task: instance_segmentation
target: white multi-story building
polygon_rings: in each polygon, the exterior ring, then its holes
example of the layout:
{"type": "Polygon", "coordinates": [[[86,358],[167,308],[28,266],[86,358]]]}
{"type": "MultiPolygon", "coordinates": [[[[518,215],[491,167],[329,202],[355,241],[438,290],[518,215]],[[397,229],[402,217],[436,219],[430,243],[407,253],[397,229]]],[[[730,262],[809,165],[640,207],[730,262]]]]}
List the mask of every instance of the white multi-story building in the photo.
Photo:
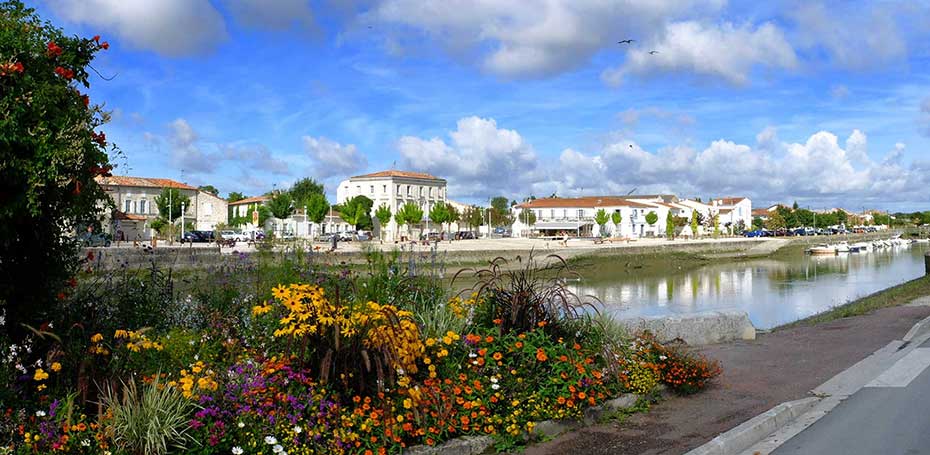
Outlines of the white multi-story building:
{"type": "MultiPolygon", "coordinates": [[[[392,216],[397,213],[398,208],[407,203],[417,204],[424,211],[424,221],[428,220],[428,213],[435,204],[447,201],[446,186],[446,180],[424,173],[405,171],[389,170],[362,175],[355,176],[341,182],[337,190],[337,204],[341,204],[357,196],[365,196],[373,201],[372,211],[371,215],[375,226],[375,235],[380,236],[385,239],[394,239],[398,233],[397,225],[392,216]],[[381,226],[375,215],[375,211],[382,205],[386,205],[391,210],[392,218],[387,226],[381,226]]],[[[425,226],[426,230],[433,231],[439,230],[440,226],[428,226],[428,221],[425,226]]]]}
{"type": "Polygon", "coordinates": [[[177,189],[181,195],[187,196],[190,202],[184,209],[184,223],[193,223],[196,230],[214,230],[217,224],[227,222],[227,205],[225,200],[214,195],[185,184],[170,179],[123,176],[104,177],[96,177],[97,182],[111,198],[115,205],[115,209],[105,224],[105,230],[113,235],[115,240],[150,240],[153,234],[150,223],[160,215],[155,200],[165,188],[177,189]]]}
{"type": "MultiPolygon", "coordinates": [[[[603,228],[610,236],[625,237],[664,237],[669,213],[674,217],[690,219],[696,211],[706,220],[719,213],[721,227],[734,226],[740,220],[748,220],[751,227],[751,201],[747,198],[725,198],[706,204],[691,200],[680,200],[672,195],[635,195],[631,196],[603,196],[568,198],[549,198],[532,200],[515,206],[512,211],[515,221],[513,229],[514,236],[543,235],[560,235],[564,233],[582,236],[601,236],[601,228],[594,220],[595,214],[602,208],[607,214],[620,213],[622,222],[616,227],[611,220],[603,228]],[[533,211],[537,222],[528,225],[525,217],[520,217],[524,210],[533,211]],[[655,213],[657,219],[651,224],[645,220],[650,213],[655,213]]],[[[690,227],[676,228],[676,235],[692,236],[690,227]]],[[[698,235],[704,233],[704,229],[699,226],[698,235]]]]}
{"type": "Polygon", "coordinates": [[[611,219],[604,226],[604,234],[621,237],[657,236],[665,232],[665,223],[669,208],[664,202],[661,196],[639,196],[635,199],[615,196],[593,196],[573,198],[547,198],[531,200],[514,206],[513,211],[515,222],[513,226],[513,235],[518,236],[538,235],[547,236],[558,236],[564,234],[582,236],[602,236],[601,227],[594,219],[597,212],[602,209],[610,216],[614,213],[619,213],[622,221],[616,226],[611,219]],[[524,209],[533,211],[536,218],[535,222],[529,225],[519,216],[524,209]],[[655,212],[657,219],[652,225],[645,220],[650,212],[655,212]]]}

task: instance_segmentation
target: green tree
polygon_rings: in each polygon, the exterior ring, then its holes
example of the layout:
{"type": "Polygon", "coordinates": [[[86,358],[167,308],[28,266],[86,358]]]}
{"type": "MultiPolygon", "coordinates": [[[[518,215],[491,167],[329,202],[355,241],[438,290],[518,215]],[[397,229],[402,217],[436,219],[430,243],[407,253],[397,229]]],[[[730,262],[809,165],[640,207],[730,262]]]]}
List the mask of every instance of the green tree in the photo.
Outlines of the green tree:
{"type": "Polygon", "coordinates": [[[719,237],[720,233],[719,219],[719,215],[715,214],[712,219],[713,227],[714,228],[713,233],[714,238],[715,238],[719,237]]]}
{"type": "Polygon", "coordinates": [[[399,208],[395,216],[395,220],[399,227],[406,224],[408,227],[408,235],[409,233],[410,225],[422,222],[423,218],[423,210],[416,204],[409,202],[399,208]]]}
{"type": "Polygon", "coordinates": [[[288,191],[295,202],[297,206],[306,206],[311,196],[316,194],[320,195],[324,195],[324,188],[322,184],[317,182],[311,178],[304,178],[294,183],[288,191]]]}
{"type": "Polygon", "coordinates": [[[611,220],[614,225],[616,234],[619,234],[620,230],[620,225],[622,221],[622,216],[620,212],[616,211],[611,214],[611,220]]]}
{"type": "Polygon", "coordinates": [[[460,221],[462,215],[459,212],[452,204],[446,203],[447,209],[449,213],[448,223],[452,223],[460,221]]]}
{"type": "Polygon", "coordinates": [[[278,192],[277,194],[273,195],[268,202],[267,206],[273,216],[278,219],[283,220],[291,216],[295,212],[294,200],[288,192],[278,192]]]}
{"type": "Polygon", "coordinates": [[[674,216],[672,212],[668,211],[666,222],[666,238],[673,240],[675,237],[675,233],[676,221],[674,216]]]}
{"type": "Polygon", "coordinates": [[[392,216],[391,210],[389,206],[382,204],[376,209],[375,213],[375,217],[378,219],[381,231],[382,239],[386,228],[387,228],[392,216]]]}
{"type": "Polygon", "coordinates": [[[219,190],[215,187],[212,185],[202,185],[198,187],[198,190],[209,193],[215,196],[219,196],[219,190]]]}
{"type": "Polygon", "coordinates": [[[443,230],[443,226],[449,219],[450,214],[445,203],[438,202],[431,207],[428,215],[430,220],[439,225],[441,230],[443,230]]]}
{"type": "Polygon", "coordinates": [[[754,230],[756,230],[764,228],[764,222],[762,218],[760,217],[754,217],[752,221],[752,226],[754,230]]]}
{"type": "Polygon", "coordinates": [[[797,210],[799,209],[799,205],[798,205],[797,201],[794,201],[792,207],[792,209],[796,211],[797,210]]]}
{"type": "Polygon", "coordinates": [[[155,197],[155,202],[159,213],[159,217],[171,224],[181,216],[181,209],[182,203],[186,211],[190,206],[190,198],[182,193],[176,188],[163,188],[160,195],[155,197]]]}
{"type": "Polygon", "coordinates": [[[531,209],[522,209],[520,214],[520,218],[521,222],[525,223],[526,225],[531,226],[536,223],[537,218],[535,212],[531,209]]]}
{"type": "Polygon", "coordinates": [[[308,218],[311,222],[319,224],[323,222],[330,209],[330,205],[325,196],[320,193],[310,195],[306,203],[306,209],[308,218]]]}
{"type": "Polygon", "coordinates": [[[782,229],[786,228],[786,222],[779,211],[776,210],[775,212],[771,213],[765,223],[765,227],[770,230],[782,229]]]}
{"type": "Polygon", "coordinates": [[[492,198],[491,202],[490,221],[492,226],[501,226],[513,224],[513,220],[509,208],[509,202],[507,198],[502,196],[492,198]]]}
{"type": "Polygon", "coordinates": [[[236,202],[246,198],[246,197],[243,193],[239,192],[229,192],[227,198],[226,197],[228,203],[236,202]]]}
{"type": "Polygon", "coordinates": [[[698,234],[698,225],[699,227],[698,212],[695,210],[693,210],[690,222],[690,227],[692,232],[692,236],[696,238],[698,234]]]}
{"type": "Polygon", "coordinates": [[[599,231],[601,236],[604,236],[606,234],[605,229],[606,224],[610,221],[610,217],[606,211],[602,208],[597,210],[594,217],[594,221],[599,225],[599,231]]]}
{"type": "Polygon", "coordinates": [[[503,196],[498,196],[491,199],[491,207],[496,210],[502,213],[505,213],[509,211],[508,204],[508,199],[503,196]]]}
{"type": "Polygon", "coordinates": [[[109,46],[96,40],[65,36],[61,30],[42,20],[18,0],[0,2],[0,178],[0,310],[6,313],[5,331],[17,342],[24,333],[24,323],[35,327],[57,313],[60,303],[57,295],[78,267],[78,244],[86,229],[99,230],[103,213],[112,208],[112,202],[94,178],[110,176],[109,152],[118,153],[99,129],[110,117],[97,104],[91,104],[86,92],[89,87],[88,67],[98,51],[109,46]]]}
{"type": "Polygon", "coordinates": [[[356,229],[369,230],[373,229],[373,221],[371,217],[371,213],[373,205],[373,201],[369,198],[363,195],[359,195],[352,198],[343,203],[338,209],[346,221],[353,225],[356,229]]]}
{"type": "Polygon", "coordinates": [[[321,224],[325,219],[326,216],[330,209],[330,205],[323,193],[316,193],[310,195],[306,201],[305,206],[307,216],[309,221],[317,225],[321,224]]]}
{"type": "Polygon", "coordinates": [[[484,217],[483,210],[478,207],[472,206],[467,209],[463,215],[463,218],[470,229],[477,229],[484,224],[484,217]]]}
{"type": "Polygon", "coordinates": [[[645,217],[646,222],[651,226],[655,224],[658,220],[658,216],[654,211],[650,211],[645,217]]]}

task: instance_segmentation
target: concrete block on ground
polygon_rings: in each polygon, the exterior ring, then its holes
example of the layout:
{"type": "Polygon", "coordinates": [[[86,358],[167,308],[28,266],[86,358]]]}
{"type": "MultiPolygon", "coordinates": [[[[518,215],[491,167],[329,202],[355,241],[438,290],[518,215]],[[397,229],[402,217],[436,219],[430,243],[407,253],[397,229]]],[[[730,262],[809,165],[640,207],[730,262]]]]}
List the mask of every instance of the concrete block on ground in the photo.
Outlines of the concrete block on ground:
{"type": "Polygon", "coordinates": [[[621,319],[620,323],[631,333],[635,333],[648,330],[662,342],[680,339],[691,345],[701,345],[718,343],[736,340],[751,340],[756,338],[756,330],[752,325],[746,312],[738,311],[728,311],[724,312],[712,312],[689,315],[658,317],[649,317],[621,319]]]}
{"type": "Polygon", "coordinates": [[[763,413],[726,432],[719,435],[707,443],[686,453],[686,455],[731,455],[740,453],[804,414],[820,401],[820,398],[812,397],[779,404],[770,410],[763,413]]]}
{"type": "Polygon", "coordinates": [[[547,437],[554,437],[564,433],[578,429],[584,426],[583,422],[571,419],[567,419],[565,420],[547,420],[536,423],[533,429],[533,434],[538,436],[547,437]]]}
{"type": "Polygon", "coordinates": [[[493,445],[493,439],[488,436],[466,436],[456,438],[435,446],[426,446],[424,445],[412,447],[403,451],[405,455],[477,455],[484,452],[493,445]]]}

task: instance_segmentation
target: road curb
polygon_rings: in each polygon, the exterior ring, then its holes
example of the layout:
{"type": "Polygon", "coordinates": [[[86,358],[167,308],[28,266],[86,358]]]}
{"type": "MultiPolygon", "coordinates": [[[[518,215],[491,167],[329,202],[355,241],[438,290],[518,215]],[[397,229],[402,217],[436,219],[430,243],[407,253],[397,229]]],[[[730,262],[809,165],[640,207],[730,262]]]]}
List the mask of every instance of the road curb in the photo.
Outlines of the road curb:
{"type": "Polygon", "coordinates": [[[908,332],[902,340],[906,342],[909,342],[928,331],[930,331],[930,315],[914,325],[908,332]]]}
{"type": "Polygon", "coordinates": [[[704,445],[690,451],[685,455],[733,455],[738,454],[782,427],[808,412],[812,408],[822,399],[818,397],[811,397],[798,400],[782,403],[726,432],[719,435],[704,445]]]}

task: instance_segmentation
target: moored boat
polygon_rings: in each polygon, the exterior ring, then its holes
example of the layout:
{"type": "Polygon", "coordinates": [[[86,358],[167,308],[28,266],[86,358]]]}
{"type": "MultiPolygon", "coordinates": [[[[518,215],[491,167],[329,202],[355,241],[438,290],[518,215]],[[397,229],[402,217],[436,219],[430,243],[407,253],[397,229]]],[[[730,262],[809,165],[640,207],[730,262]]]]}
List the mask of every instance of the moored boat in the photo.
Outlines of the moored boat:
{"type": "Polygon", "coordinates": [[[837,251],[835,246],[825,244],[821,244],[808,249],[807,252],[812,255],[836,255],[837,251]]]}

